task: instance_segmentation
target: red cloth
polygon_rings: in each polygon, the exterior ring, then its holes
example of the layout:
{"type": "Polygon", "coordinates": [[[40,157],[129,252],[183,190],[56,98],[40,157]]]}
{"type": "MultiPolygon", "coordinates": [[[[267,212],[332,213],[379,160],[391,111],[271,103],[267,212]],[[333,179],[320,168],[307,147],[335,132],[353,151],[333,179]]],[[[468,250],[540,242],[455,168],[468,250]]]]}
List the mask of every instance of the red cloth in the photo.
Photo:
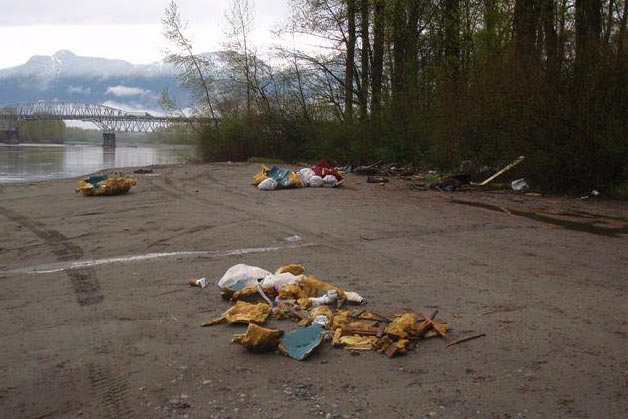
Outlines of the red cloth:
{"type": "Polygon", "coordinates": [[[327,175],[331,175],[335,176],[339,183],[343,179],[342,175],[333,167],[331,165],[329,161],[325,159],[322,159],[313,166],[311,168],[317,176],[319,176],[323,178],[327,175]]]}

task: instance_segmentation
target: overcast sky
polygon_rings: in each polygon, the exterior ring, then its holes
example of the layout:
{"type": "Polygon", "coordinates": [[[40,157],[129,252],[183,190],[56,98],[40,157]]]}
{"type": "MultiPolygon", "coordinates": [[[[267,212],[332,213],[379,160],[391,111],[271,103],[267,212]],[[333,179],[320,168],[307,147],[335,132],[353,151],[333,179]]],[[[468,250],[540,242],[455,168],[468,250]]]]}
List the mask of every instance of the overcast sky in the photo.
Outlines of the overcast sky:
{"type": "MultiPolygon", "coordinates": [[[[161,59],[166,45],[162,35],[161,18],[170,0],[0,0],[0,69],[23,64],[33,55],[51,55],[62,49],[70,50],[78,55],[122,59],[139,64],[150,63],[161,59]]],[[[196,52],[214,51],[221,48],[225,26],[225,13],[232,0],[176,0],[183,20],[189,22],[196,52]]],[[[275,40],[269,29],[284,19],[288,13],[288,0],[251,0],[255,5],[255,30],[252,37],[259,50],[264,50],[275,40]]]]}

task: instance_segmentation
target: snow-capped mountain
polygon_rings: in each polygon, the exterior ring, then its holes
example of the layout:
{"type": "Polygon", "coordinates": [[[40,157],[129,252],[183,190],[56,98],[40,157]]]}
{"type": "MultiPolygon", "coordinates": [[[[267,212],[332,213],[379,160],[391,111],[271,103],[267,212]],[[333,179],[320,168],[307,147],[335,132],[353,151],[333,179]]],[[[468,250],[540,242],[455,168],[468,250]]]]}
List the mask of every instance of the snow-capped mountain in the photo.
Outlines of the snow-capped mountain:
{"type": "Polygon", "coordinates": [[[0,70],[0,107],[11,104],[45,100],[73,101],[87,103],[103,103],[129,110],[159,110],[158,99],[162,91],[168,87],[171,95],[185,103],[188,94],[180,89],[172,66],[160,62],[146,65],[137,65],[121,60],[78,56],[67,50],[61,50],[51,56],[34,56],[22,65],[0,70]]]}

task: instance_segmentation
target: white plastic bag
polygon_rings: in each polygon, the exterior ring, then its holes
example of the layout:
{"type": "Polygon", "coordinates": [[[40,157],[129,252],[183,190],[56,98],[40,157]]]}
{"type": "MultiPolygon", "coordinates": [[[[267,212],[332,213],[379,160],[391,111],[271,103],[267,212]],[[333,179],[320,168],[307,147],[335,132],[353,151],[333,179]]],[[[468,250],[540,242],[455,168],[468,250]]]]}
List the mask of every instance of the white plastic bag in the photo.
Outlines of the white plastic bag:
{"type": "Polygon", "coordinates": [[[337,178],[333,175],[327,175],[323,178],[324,184],[325,186],[330,187],[336,187],[338,183],[338,182],[337,178]]]}
{"type": "Polygon", "coordinates": [[[228,269],[221,279],[218,281],[217,285],[221,288],[228,288],[241,281],[246,281],[247,285],[253,285],[257,284],[258,280],[264,278],[269,275],[271,275],[271,273],[261,268],[242,264],[237,264],[228,269]]]}
{"type": "Polygon", "coordinates": [[[266,179],[259,183],[257,187],[260,190],[264,190],[269,191],[274,190],[277,188],[278,184],[274,179],[270,178],[266,178],[266,179]]]}
{"type": "Polygon", "coordinates": [[[309,185],[311,178],[315,175],[314,171],[310,168],[304,168],[299,171],[300,176],[302,179],[305,185],[309,185]]]}
{"type": "Polygon", "coordinates": [[[526,190],[530,188],[524,178],[513,181],[512,181],[511,186],[514,192],[521,192],[526,190]]]}
{"type": "Polygon", "coordinates": [[[309,186],[314,187],[319,187],[323,186],[324,182],[323,178],[320,177],[315,175],[310,178],[309,186]]]}

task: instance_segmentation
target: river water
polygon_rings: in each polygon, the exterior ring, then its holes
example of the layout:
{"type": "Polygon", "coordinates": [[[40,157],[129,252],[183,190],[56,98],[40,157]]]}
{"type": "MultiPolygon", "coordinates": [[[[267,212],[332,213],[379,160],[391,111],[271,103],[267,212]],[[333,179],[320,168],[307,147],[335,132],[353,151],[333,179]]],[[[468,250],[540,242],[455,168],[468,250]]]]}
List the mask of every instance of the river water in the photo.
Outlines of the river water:
{"type": "Polygon", "coordinates": [[[90,145],[33,145],[29,144],[11,145],[0,145],[0,183],[46,180],[81,176],[97,172],[103,169],[122,167],[136,167],[160,164],[172,164],[182,162],[184,154],[189,154],[191,148],[172,146],[119,146],[111,150],[105,150],[102,146],[90,145]]]}

